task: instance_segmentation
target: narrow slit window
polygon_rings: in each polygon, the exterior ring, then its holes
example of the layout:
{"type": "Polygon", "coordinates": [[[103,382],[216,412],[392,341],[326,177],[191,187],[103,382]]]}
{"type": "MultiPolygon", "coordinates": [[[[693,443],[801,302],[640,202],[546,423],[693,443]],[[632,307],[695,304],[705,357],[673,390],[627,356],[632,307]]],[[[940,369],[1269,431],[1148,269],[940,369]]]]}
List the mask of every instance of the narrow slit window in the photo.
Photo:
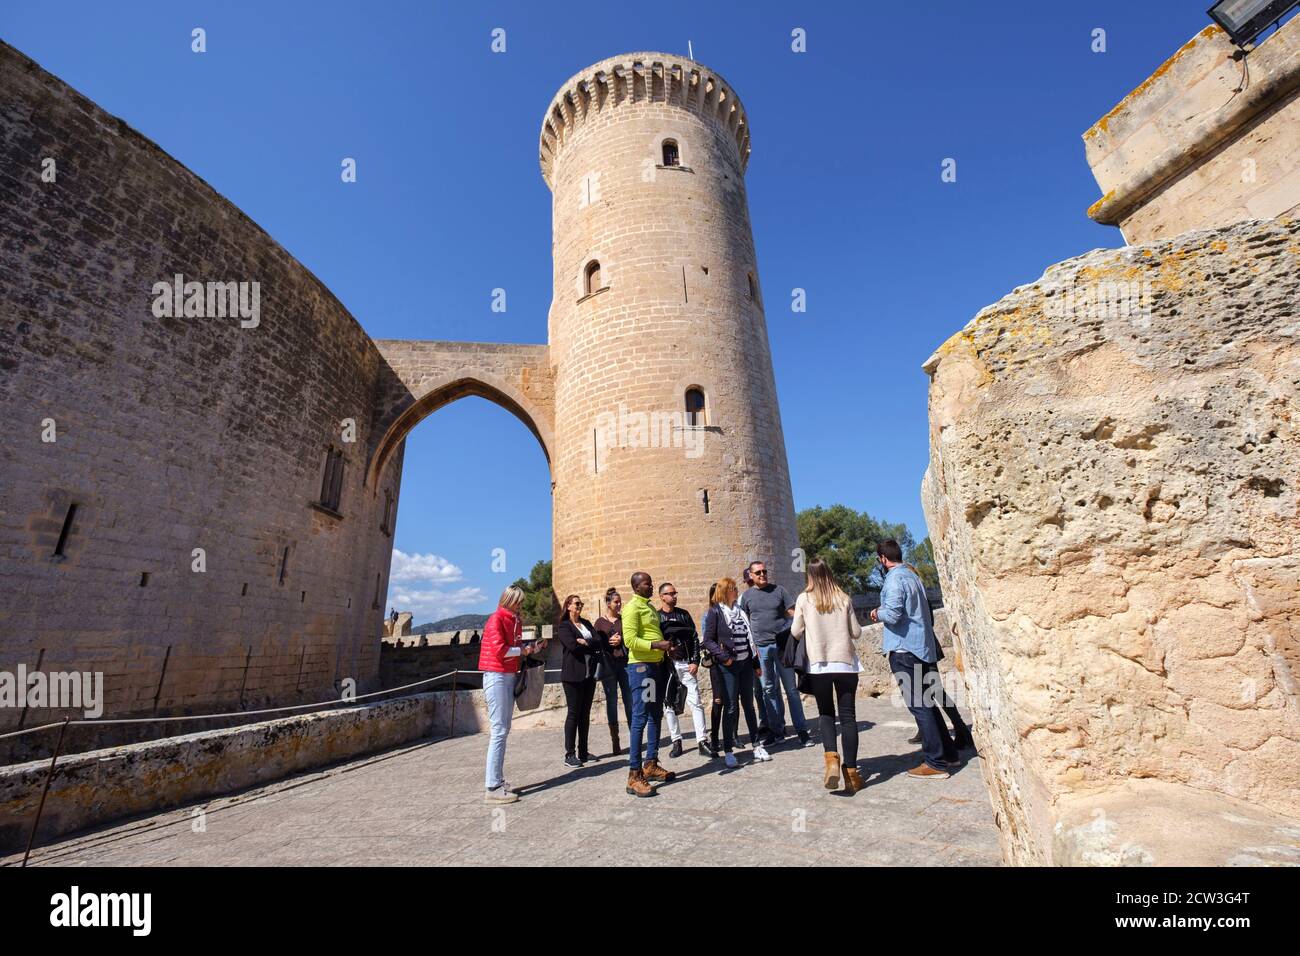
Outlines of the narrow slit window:
{"type": "Polygon", "coordinates": [[[393,533],[393,525],[392,521],[393,507],[393,494],[391,489],[385,489],[385,502],[381,530],[384,534],[391,537],[393,533]]]}
{"type": "Polygon", "coordinates": [[[749,297],[756,302],[758,301],[758,295],[756,281],[753,273],[752,272],[747,275],[749,297]]]}
{"type": "Polygon", "coordinates": [[[278,577],[278,583],[282,585],[285,579],[287,568],[287,562],[289,554],[289,547],[287,546],[283,548],[278,577]]]}
{"type": "Polygon", "coordinates": [[[678,145],[675,140],[668,139],[663,142],[662,147],[662,165],[666,167],[676,167],[680,166],[680,157],[678,145]]]}
{"type": "Polygon", "coordinates": [[[141,572],[139,583],[139,587],[147,587],[149,579],[149,572],[141,572]]]}
{"type": "Polygon", "coordinates": [[[376,578],[374,598],[372,605],[373,610],[381,608],[380,596],[381,580],[382,575],[377,573],[376,578]]]}
{"type": "Polygon", "coordinates": [[[706,403],[703,391],[696,387],[688,388],[685,394],[685,404],[686,422],[688,426],[701,427],[706,424],[706,403]]]}
{"type": "Polygon", "coordinates": [[[54,557],[61,557],[65,556],[65,551],[68,539],[70,535],[78,508],[76,503],[69,504],[61,530],[54,552],[54,557]]]}
{"type": "Polygon", "coordinates": [[[332,446],[326,452],[325,468],[323,473],[320,500],[320,504],[327,509],[338,512],[340,503],[344,463],[344,459],[342,450],[332,446]]]}
{"type": "Polygon", "coordinates": [[[601,278],[601,267],[599,261],[593,260],[587,264],[584,273],[584,288],[585,294],[589,295],[602,289],[601,278]]]}

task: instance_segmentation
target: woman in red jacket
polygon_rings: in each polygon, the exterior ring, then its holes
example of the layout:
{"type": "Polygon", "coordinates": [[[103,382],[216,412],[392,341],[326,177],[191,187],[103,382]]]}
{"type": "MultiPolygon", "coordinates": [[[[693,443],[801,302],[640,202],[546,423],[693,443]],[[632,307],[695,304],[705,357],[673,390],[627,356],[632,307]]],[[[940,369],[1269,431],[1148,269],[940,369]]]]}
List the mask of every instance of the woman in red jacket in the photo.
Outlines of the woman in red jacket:
{"type": "Polygon", "coordinates": [[[530,654],[539,654],[545,651],[546,641],[539,641],[525,649],[522,643],[522,628],[519,613],[525,594],[520,588],[511,585],[502,593],[498,608],[487,620],[480,644],[479,670],[483,671],[483,685],[490,725],[490,735],[486,761],[485,802],[491,804],[512,803],[518,800],[518,795],[508,789],[503,777],[503,770],[506,742],[510,729],[514,703],[514,689],[522,658],[530,654]]]}

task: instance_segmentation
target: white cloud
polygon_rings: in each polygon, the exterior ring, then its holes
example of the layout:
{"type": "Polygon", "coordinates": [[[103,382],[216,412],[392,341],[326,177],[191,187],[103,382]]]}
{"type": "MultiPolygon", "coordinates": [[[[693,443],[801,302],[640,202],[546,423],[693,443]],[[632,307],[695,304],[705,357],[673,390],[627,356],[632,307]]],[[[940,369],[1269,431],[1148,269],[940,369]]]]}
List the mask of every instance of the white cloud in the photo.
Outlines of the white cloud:
{"type": "Polygon", "coordinates": [[[446,589],[441,586],[462,582],[465,576],[459,567],[442,557],[434,554],[406,553],[394,548],[392,559],[387,605],[400,611],[412,613],[416,623],[425,623],[471,611],[480,610],[489,604],[488,596],[479,587],[466,585],[455,589],[446,589]]]}
{"type": "Polygon", "coordinates": [[[481,588],[469,586],[450,591],[436,589],[420,590],[395,586],[390,588],[388,599],[389,606],[399,610],[412,612],[416,623],[425,623],[483,608],[488,599],[481,588]]]}
{"type": "Polygon", "coordinates": [[[457,566],[435,554],[407,554],[397,549],[393,549],[390,581],[405,583],[425,582],[434,583],[453,583],[463,580],[463,571],[457,566]]]}

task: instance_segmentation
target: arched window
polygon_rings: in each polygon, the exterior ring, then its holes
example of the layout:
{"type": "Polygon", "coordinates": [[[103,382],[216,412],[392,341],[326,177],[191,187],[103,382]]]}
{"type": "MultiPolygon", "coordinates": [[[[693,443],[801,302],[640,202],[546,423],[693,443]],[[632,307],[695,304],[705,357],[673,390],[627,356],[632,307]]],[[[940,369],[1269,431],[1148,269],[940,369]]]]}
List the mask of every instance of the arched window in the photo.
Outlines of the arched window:
{"type": "Polygon", "coordinates": [[[662,145],[662,165],[668,167],[675,167],[680,166],[680,156],[677,141],[670,139],[666,139],[662,145]]]}
{"type": "Polygon", "coordinates": [[[706,407],[705,396],[702,390],[696,386],[686,389],[685,399],[686,425],[696,427],[703,427],[706,423],[706,407]]]}
{"type": "Polygon", "coordinates": [[[584,294],[589,295],[601,289],[601,271],[600,262],[593,260],[587,264],[584,273],[584,294]]]}

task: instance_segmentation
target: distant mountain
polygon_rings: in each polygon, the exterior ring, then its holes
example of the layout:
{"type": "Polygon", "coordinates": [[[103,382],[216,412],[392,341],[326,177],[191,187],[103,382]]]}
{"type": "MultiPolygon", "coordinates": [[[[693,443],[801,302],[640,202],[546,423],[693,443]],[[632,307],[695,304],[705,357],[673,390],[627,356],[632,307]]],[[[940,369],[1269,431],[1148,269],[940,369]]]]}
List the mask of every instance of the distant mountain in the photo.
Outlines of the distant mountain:
{"type": "Polygon", "coordinates": [[[418,634],[448,632],[464,630],[482,630],[489,616],[485,614],[464,614],[412,627],[412,633],[418,634]]]}

